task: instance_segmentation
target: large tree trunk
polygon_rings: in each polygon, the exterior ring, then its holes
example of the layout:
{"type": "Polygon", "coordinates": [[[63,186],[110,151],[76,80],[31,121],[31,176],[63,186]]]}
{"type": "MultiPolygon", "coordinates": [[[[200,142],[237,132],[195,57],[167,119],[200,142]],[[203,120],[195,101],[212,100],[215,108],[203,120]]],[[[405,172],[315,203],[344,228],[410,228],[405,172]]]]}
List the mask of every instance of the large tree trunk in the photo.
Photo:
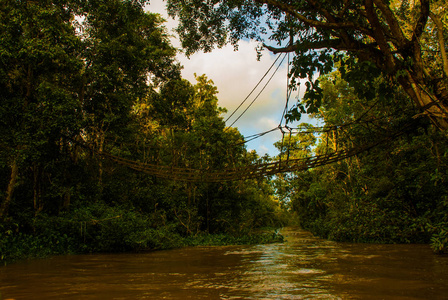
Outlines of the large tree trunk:
{"type": "Polygon", "coordinates": [[[6,217],[8,213],[8,209],[11,202],[19,170],[18,168],[17,159],[14,159],[13,163],[11,165],[11,174],[10,181],[7,188],[6,197],[0,207],[0,220],[2,220],[6,217]]]}
{"type": "Polygon", "coordinates": [[[409,71],[405,77],[399,77],[399,82],[406,92],[422,111],[422,113],[431,119],[431,120],[439,129],[444,130],[448,129],[448,92],[442,81],[436,82],[435,87],[431,89],[425,84],[418,82],[409,71]]]}
{"type": "Polygon", "coordinates": [[[435,84],[434,85],[434,96],[432,97],[437,104],[436,108],[438,113],[438,118],[443,120],[439,120],[440,126],[438,127],[446,131],[448,128],[448,94],[447,83],[446,79],[442,79],[444,80],[437,80],[435,84]]]}

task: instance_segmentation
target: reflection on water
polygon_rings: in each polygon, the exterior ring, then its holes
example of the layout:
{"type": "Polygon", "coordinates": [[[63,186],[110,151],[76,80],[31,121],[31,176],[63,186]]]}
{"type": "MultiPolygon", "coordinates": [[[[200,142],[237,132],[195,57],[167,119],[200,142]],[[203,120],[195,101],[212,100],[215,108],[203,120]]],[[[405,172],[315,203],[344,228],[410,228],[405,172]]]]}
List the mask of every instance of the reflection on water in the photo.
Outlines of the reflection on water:
{"type": "Polygon", "coordinates": [[[219,247],[200,247],[135,254],[117,254],[64,256],[18,263],[0,268],[0,292],[4,299],[284,299],[448,299],[448,256],[435,256],[427,245],[376,245],[339,243],[321,240],[300,229],[289,229],[282,232],[288,238],[285,244],[219,247]]]}

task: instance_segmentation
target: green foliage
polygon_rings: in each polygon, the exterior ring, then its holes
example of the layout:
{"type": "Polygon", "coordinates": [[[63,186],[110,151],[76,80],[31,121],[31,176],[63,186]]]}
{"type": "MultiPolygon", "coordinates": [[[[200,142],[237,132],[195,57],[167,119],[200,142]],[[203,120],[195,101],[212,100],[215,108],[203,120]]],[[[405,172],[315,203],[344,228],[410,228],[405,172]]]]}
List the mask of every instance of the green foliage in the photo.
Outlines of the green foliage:
{"type": "MultiPolygon", "coordinates": [[[[445,187],[448,179],[446,173],[448,141],[445,134],[436,131],[421,119],[406,135],[387,142],[358,155],[333,164],[278,178],[276,184],[278,193],[296,213],[302,226],[320,236],[339,241],[387,243],[430,243],[436,252],[446,252],[447,192],[445,187]]],[[[320,111],[313,116],[322,120],[329,129],[321,134],[319,142],[311,148],[314,153],[321,154],[359,147],[380,140],[409,123],[417,113],[403,94],[374,70],[374,66],[367,64],[353,65],[346,60],[341,63],[339,70],[322,79],[323,101],[320,111]],[[353,77],[350,85],[342,78],[353,77]],[[330,129],[339,127],[343,130],[330,129]],[[403,114],[408,114],[407,120],[403,114]]],[[[291,148],[291,155],[303,155],[303,150],[291,148]]],[[[296,140],[306,141],[306,134],[298,134],[296,140]]]]}
{"type": "Polygon", "coordinates": [[[154,250],[206,243],[215,244],[282,241],[279,235],[257,233],[260,228],[283,226],[285,218],[274,197],[268,181],[264,179],[220,184],[188,183],[164,180],[139,172],[105,159],[100,155],[105,152],[137,162],[186,168],[215,169],[239,166],[257,161],[256,153],[248,153],[241,143],[243,136],[235,129],[226,129],[222,114],[226,110],[218,107],[217,88],[205,75],[197,76],[195,85],[180,78],[180,68],[174,59],[176,51],[171,45],[159,15],[144,12],[143,5],[148,1],[7,1],[1,3],[0,20],[0,149],[0,261],[13,261],[21,258],[46,256],[51,254],[154,250]]]}
{"type": "Polygon", "coordinates": [[[448,251],[448,233],[447,231],[448,227],[445,223],[443,227],[444,228],[438,228],[438,230],[432,235],[431,240],[431,248],[432,248],[434,252],[441,254],[442,253],[447,253],[448,251]]]}
{"type": "Polygon", "coordinates": [[[70,245],[76,241],[66,233],[61,234],[55,231],[49,232],[45,235],[40,235],[28,234],[21,231],[21,227],[24,224],[8,223],[2,223],[0,229],[0,262],[10,262],[26,258],[38,258],[61,253],[71,253],[70,245]]]}
{"type": "MultiPolygon", "coordinates": [[[[434,214],[433,221],[426,224],[426,228],[432,235],[430,242],[431,242],[431,247],[435,253],[448,253],[448,196],[445,197],[438,205],[434,214]]],[[[445,178],[446,181],[446,175],[445,178]]]]}
{"type": "Polygon", "coordinates": [[[105,252],[140,251],[177,248],[187,246],[210,245],[247,244],[283,242],[283,236],[275,232],[268,231],[239,233],[238,235],[232,235],[221,233],[211,235],[204,232],[187,235],[178,231],[178,224],[174,223],[158,224],[158,214],[145,214],[128,207],[115,207],[101,203],[94,203],[89,205],[80,207],[71,212],[56,216],[51,216],[42,214],[30,220],[28,224],[19,224],[11,222],[1,224],[0,231],[0,261],[7,263],[20,259],[44,257],[57,254],[105,252]],[[31,232],[25,231],[27,226],[33,227],[31,232]]]}

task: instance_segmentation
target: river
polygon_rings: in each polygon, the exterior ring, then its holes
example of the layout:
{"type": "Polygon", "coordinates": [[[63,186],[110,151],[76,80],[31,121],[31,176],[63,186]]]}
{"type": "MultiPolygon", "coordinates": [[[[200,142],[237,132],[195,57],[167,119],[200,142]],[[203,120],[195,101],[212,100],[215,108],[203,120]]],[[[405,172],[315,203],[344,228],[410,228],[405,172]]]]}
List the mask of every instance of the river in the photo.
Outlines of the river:
{"type": "Polygon", "coordinates": [[[107,254],[59,256],[46,259],[23,261],[0,268],[0,299],[195,299],[404,299],[448,299],[448,256],[434,255],[428,245],[383,245],[340,243],[320,239],[303,230],[288,228],[282,232],[286,237],[286,243],[251,246],[196,247],[143,253],[107,254]]]}

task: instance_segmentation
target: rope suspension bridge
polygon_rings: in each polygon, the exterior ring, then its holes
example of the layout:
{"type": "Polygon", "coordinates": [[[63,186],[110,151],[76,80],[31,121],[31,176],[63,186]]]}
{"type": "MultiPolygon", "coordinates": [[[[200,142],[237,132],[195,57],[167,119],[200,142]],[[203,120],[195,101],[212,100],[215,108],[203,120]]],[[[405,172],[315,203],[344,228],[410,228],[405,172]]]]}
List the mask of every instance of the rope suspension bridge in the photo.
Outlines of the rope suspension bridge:
{"type": "Polygon", "coordinates": [[[409,122],[407,125],[402,127],[400,131],[389,134],[382,139],[368,144],[325,154],[296,159],[280,159],[274,162],[260,163],[252,164],[240,167],[221,169],[223,170],[214,170],[207,168],[200,169],[144,163],[128,159],[108,153],[91,149],[94,153],[104,158],[137,171],[160,178],[176,181],[191,182],[219,182],[241,180],[258,178],[282,173],[302,171],[329,164],[349,158],[371,149],[379,145],[392,141],[415,127],[414,122],[409,122]]]}
{"type": "MultiPolygon", "coordinates": [[[[289,151],[286,159],[282,158],[281,153],[278,160],[273,162],[258,163],[237,167],[229,167],[219,170],[215,170],[208,167],[202,168],[192,168],[139,162],[102,151],[96,150],[90,147],[85,143],[75,142],[83,147],[88,149],[99,156],[139,172],[143,172],[156,177],[175,181],[190,182],[219,182],[251,179],[283,173],[304,171],[313,168],[329,164],[349,158],[371,149],[381,144],[387,143],[408,132],[416,127],[416,118],[412,118],[396,132],[389,132],[379,139],[366,144],[340,150],[325,151],[328,153],[302,158],[289,159],[289,151]]],[[[369,109],[357,119],[339,126],[308,127],[302,128],[293,128],[281,125],[288,110],[288,104],[291,93],[289,85],[287,83],[287,96],[286,103],[280,123],[278,127],[261,133],[246,137],[242,143],[246,143],[276,130],[282,131],[282,149],[286,130],[288,130],[290,139],[293,131],[297,134],[331,133],[338,135],[338,131],[344,131],[348,126],[368,124],[379,121],[383,121],[391,116],[369,120],[363,120],[369,109]]],[[[280,56],[279,55],[272,65],[257,85],[236,109],[226,120],[228,121],[244,103],[260,84],[278,60],[280,56]]],[[[226,129],[230,128],[234,123],[238,121],[241,117],[262,93],[260,92],[243,112],[226,129]]],[[[274,75],[285,58],[285,55],[274,72],[274,75]]],[[[272,79],[273,75],[269,78],[268,83],[272,79]]],[[[262,92],[267,84],[267,82],[262,89],[262,92]]]]}

